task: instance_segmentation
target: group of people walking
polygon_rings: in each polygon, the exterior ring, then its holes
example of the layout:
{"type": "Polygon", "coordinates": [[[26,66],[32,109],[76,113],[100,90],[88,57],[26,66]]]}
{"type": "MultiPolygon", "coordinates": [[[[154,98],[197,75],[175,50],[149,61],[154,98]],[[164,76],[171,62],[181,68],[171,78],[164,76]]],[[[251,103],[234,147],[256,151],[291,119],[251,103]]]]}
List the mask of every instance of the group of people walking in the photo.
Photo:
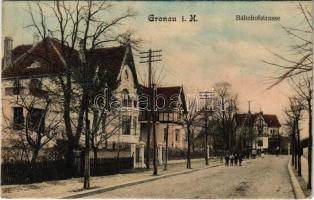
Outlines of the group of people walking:
{"type": "Polygon", "coordinates": [[[239,162],[239,166],[243,165],[242,164],[242,161],[243,159],[241,155],[237,154],[226,154],[224,158],[225,158],[225,166],[233,166],[233,165],[237,166],[239,162]]]}

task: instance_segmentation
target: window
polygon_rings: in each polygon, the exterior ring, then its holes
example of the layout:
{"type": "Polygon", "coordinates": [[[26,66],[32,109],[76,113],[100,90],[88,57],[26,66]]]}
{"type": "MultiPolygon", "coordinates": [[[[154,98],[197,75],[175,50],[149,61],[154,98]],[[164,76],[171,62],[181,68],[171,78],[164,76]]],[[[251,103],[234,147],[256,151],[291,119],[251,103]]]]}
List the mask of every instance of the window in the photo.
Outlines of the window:
{"type": "Polygon", "coordinates": [[[126,69],[125,71],[125,75],[126,79],[129,79],[128,71],[126,69]]]}
{"type": "Polygon", "coordinates": [[[164,128],[164,141],[168,140],[167,139],[167,128],[164,128]]]}
{"type": "Polygon", "coordinates": [[[137,108],[137,101],[134,101],[133,103],[135,108],[137,108]]]}
{"type": "Polygon", "coordinates": [[[13,129],[16,130],[22,129],[24,125],[23,107],[13,107],[13,129]]]}
{"type": "Polygon", "coordinates": [[[131,102],[130,96],[128,90],[126,89],[124,89],[122,93],[122,104],[124,107],[128,107],[129,105],[133,105],[128,103],[131,102]]]}
{"type": "Polygon", "coordinates": [[[42,132],[44,130],[45,124],[45,114],[43,109],[33,108],[30,111],[29,116],[28,125],[30,128],[32,130],[36,132],[42,132]]]}
{"type": "Polygon", "coordinates": [[[39,62],[35,62],[33,63],[29,66],[26,68],[39,68],[40,67],[40,63],[39,62]]]}
{"type": "Polygon", "coordinates": [[[29,86],[30,94],[34,96],[45,98],[48,96],[48,92],[43,90],[42,89],[42,82],[38,79],[31,79],[29,86]]]}
{"type": "Polygon", "coordinates": [[[19,95],[20,94],[20,90],[21,88],[20,83],[18,79],[14,80],[13,86],[14,84],[13,89],[13,94],[15,95],[19,95]]]}
{"type": "Polygon", "coordinates": [[[258,146],[261,147],[263,146],[263,140],[258,140],[258,146]]]}
{"type": "Polygon", "coordinates": [[[133,117],[133,123],[134,135],[138,134],[137,133],[137,117],[133,117]]]}
{"type": "Polygon", "coordinates": [[[179,140],[179,134],[180,130],[178,129],[176,129],[175,132],[175,139],[177,143],[179,140]]]}
{"type": "Polygon", "coordinates": [[[42,84],[40,80],[38,79],[31,79],[29,87],[30,89],[30,91],[39,90],[43,89],[42,88],[42,84]]]}
{"type": "Polygon", "coordinates": [[[5,94],[6,96],[19,95],[22,93],[23,89],[23,87],[21,87],[20,82],[18,79],[15,79],[13,83],[13,87],[9,87],[5,88],[5,94]]]}
{"type": "Polygon", "coordinates": [[[122,116],[122,134],[125,135],[130,135],[131,125],[131,116],[122,116]]]}

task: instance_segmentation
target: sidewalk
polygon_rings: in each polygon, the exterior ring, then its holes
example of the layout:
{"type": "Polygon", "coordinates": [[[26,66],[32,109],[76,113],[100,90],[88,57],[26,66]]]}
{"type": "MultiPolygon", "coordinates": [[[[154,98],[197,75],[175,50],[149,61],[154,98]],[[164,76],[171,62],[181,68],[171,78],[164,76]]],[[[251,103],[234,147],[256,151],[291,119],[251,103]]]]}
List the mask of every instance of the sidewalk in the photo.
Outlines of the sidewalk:
{"type": "MultiPolygon", "coordinates": [[[[111,186],[118,187],[124,184],[134,184],[137,182],[144,182],[153,180],[151,179],[160,178],[167,176],[174,175],[182,173],[188,173],[191,169],[186,169],[186,162],[183,161],[179,163],[173,161],[173,164],[169,164],[167,171],[163,171],[163,166],[159,166],[158,176],[152,176],[152,170],[140,169],[136,169],[131,172],[107,176],[91,177],[91,190],[82,190],[83,182],[83,178],[74,178],[65,180],[55,181],[49,181],[40,183],[36,183],[27,185],[6,185],[2,186],[2,192],[1,197],[4,198],[59,198],[70,197],[74,195],[79,195],[83,194],[87,192],[91,192],[108,188],[113,187],[111,186]]],[[[197,170],[206,168],[203,158],[202,160],[196,159],[197,160],[192,160],[192,170],[197,170]]],[[[210,160],[209,167],[217,166],[222,164],[217,160],[210,160]]]]}
{"type": "Polygon", "coordinates": [[[308,198],[312,195],[312,191],[309,189],[307,189],[308,167],[308,162],[306,158],[302,156],[301,159],[301,169],[302,177],[298,176],[298,173],[291,164],[291,157],[288,164],[288,170],[290,175],[291,181],[294,191],[296,199],[301,199],[308,198]]]}

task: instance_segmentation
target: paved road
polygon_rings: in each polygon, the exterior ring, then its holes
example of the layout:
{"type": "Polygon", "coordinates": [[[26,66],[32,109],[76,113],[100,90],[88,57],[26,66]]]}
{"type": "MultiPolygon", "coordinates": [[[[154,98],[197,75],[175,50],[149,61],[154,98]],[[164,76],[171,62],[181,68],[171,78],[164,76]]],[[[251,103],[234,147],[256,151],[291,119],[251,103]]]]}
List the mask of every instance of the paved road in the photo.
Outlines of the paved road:
{"type": "Polygon", "coordinates": [[[264,159],[260,158],[253,160],[246,160],[241,167],[237,166],[230,167],[222,166],[207,169],[187,174],[158,180],[129,187],[119,189],[87,197],[88,198],[294,198],[294,196],[287,168],[288,156],[281,156],[277,157],[268,155],[264,159]]]}

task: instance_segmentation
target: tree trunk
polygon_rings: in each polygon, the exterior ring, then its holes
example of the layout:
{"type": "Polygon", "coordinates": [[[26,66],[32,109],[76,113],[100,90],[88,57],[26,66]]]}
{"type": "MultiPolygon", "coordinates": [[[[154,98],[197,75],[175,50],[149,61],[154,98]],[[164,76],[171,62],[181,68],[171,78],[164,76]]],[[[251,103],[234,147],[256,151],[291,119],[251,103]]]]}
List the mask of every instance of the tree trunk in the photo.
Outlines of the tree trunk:
{"type": "Polygon", "coordinates": [[[312,100],[312,96],[310,95],[311,98],[309,99],[308,106],[309,121],[308,122],[309,130],[308,147],[308,179],[307,188],[310,189],[312,188],[311,185],[312,166],[312,110],[311,106],[312,106],[311,102],[312,100]]]}
{"type": "Polygon", "coordinates": [[[75,142],[75,140],[73,136],[71,123],[70,110],[70,105],[71,97],[69,93],[70,92],[64,91],[63,114],[64,123],[65,127],[65,130],[67,138],[67,151],[65,156],[66,158],[66,169],[67,173],[66,173],[68,177],[72,177],[74,176],[73,172],[76,171],[72,169],[74,168],[73,150],[78,147],[78,143],[75,142]]]}
{"type": "Polygon", "coordinates": [[[298,125],[297,131],[298,135],[297,140],[297,148],[298,152],[297,150],[298,158],[298,176],[301,176],[302,175],[301,168],[301,151],[300,136],[300,132],[299,127],[298,125]]]}
{"type": "Polygon", "coordinates": [[[295,150],[294,146],[295,146],[294,141],[293,137],[294,139],[293,133],[291,136],[291,156],[292,162],[291,163],[293,167],[295,163],[295,158],[294,160],[295,156],[295,150]]]}
{"type": "Polygon", "coordinates": [[[95,147],[93,147],[94,161],[93,165],[94,163],[94,172],[97,176],[98,166],[98,159],[97,161],[98,157],[98,149],[95,147]]]}
{"type": "Polygon", "coordinates": [[[297,143],[295,137],[294,140],[294,145],[295,143],[294,148],[294,165],[296,171],[297,169],[298,164],[297,153],[297,143]]]}
{"type": "Polygon", "coordinates": [[[37,159],[39,153],[39,149],[37,148],[36,147],[33,151],[31,162],[31,163],[35,163],[37,159]]]}
{"type": "Polygon", "coordinates": [[[189,127],[188,125],[187,130],[188,136],[187,134],[188,139],[188,143],[187,156],[187,169],[191,169],[191,141],[190,134],[191,136],[190,129],[190,125],[189,127]]]}

